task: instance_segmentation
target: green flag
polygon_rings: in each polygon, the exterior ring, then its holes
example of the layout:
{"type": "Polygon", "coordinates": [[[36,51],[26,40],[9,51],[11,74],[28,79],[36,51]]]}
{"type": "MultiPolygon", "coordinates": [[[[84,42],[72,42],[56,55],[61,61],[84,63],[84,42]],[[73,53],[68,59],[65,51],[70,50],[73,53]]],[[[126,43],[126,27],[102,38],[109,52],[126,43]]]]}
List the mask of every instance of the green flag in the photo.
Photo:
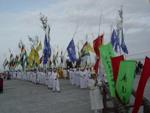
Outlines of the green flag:
{"type": "Polygon", "coordinates": [[[136,63],[135,61],[127,60],[126,61],[122,61],[120,64],[119,72],[118,74],[118,78],[116,84],[116,89],[118,96],[123,104],[128,104],[129,102],[129,100],[131,95],[133,83],[135,71],[135,67],[136,63]]]}
{"type": "Polygon", "coordinates": [[[114,97],[115,95],[115,86],[113,76],[112,68],[111,61],[111,57],[114,57],[115,55],[111,44],[109,43],[105,45],[103,45],[100,47],[101,59],[104,66],[105,71],[106,73],[106,77],[108,82],[111,95],[112,96],[114,97]]]}

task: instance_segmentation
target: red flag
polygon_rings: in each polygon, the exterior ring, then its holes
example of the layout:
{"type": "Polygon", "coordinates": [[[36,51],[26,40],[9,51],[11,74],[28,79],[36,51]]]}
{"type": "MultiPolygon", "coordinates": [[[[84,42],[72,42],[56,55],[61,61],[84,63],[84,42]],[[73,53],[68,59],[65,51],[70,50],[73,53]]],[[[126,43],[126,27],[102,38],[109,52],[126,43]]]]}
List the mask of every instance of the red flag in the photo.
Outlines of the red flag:
{"type": "Polygon", "coordinates": [[[95,73],[98,73],[98,70],[100,59],[97,59],[95,64],[94,67],[95,73]]]}
{"type": "Polygon", "coordinates": [[[150,63],[150,58],[146,57],[145,60],[145,61],[141,75],[140,81],[139,82],[138,87],[136,92],[134,105],[132,113],[138,113],[138,111],[142,102],[144,90],[145,87],[148,79],[150,76],[150,69],[149,71],[150,63]]]}
{"type": "Polygon", "coordinates": [[[103,43],[103,38],[104,34],[103,34],[99,36],[93,41],[93,47],[96,54],[98,58],[100,57],[100,53],[99,48],[103,43]]]}
{"type": "Polygon", "coordinates": [[[94,66],[94,69],[96,73],[98,73],[98,69],[100,61],[100,53],[99,48],[103,43],[103,38],[104,34],[103,34],[99,36],[93,41],[93,47],[97,57],[97,60],[94,66]]]}
{"type": "Polygon", "coordinates": [[[120,62],[123,61],[124,61],[124,56],[122,54],[121,56],[113,57],[111,59],[112,68],[114,79],[115,82],[117,79],[119,69],[120,65],[120,62]]]}

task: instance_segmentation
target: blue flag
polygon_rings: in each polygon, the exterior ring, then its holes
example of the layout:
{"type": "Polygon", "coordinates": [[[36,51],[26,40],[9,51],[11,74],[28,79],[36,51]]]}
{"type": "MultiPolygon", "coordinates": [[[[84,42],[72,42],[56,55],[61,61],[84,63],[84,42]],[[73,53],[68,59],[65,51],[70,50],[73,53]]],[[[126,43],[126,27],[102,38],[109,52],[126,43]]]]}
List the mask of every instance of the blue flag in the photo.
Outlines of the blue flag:
{"type": "Polygon", "coordinates": [[[68,54],[69,57],[72,62],[76,61],[76,54],[75,47],[74,40],[72,39],[69,44],[67,48],[68,54]]]}
{"type": "Polygon", "coordinates": [[[116,40],[117,34],[116,36],[116,32],[113,28],[113,30],[111,38],[111,43],[113,47],[114,47],[116,40]]]}
{"type": "Polygon", "coordinates": [[[44,46],[43,55],[44,53],[43,64],[46,64],[48,60],[49,57],[50,59],[51,53],[50,42],[48,40],[46,36],[45,34],[44,46]]]}
{"type": "Polygon", "coordinates": [[[120,43],[119,38],[114,28],[112,34],[111,39],[111,43],[113,47],[113,48],[117,53],[118,51],[118,50],[120,47],[120,43]]]}
{"type": "Polygon", "coordinates": [[[115,42],[116,40],[114,48],[117,53],[119,48],[120,51],[120,40],[118,36],[117,35],[115,42]]]}
{"type": "Polygon", "coordinates": [[[121,44],[122,51],[127,54],[128,54],[128,50],[124,40],[124,37],[122,37],[121,44]]]}

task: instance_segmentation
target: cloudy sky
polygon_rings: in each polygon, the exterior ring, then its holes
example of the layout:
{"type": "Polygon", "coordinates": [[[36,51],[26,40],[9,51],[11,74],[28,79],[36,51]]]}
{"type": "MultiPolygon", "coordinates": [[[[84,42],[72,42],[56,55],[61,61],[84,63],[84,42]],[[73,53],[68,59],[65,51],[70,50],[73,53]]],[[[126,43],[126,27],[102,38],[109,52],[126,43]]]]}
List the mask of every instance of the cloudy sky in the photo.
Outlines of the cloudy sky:
{"type": "Polygon", "coordinates": [[[147,0],[0,0],[0,65],[6,56],[7,58],[9,54],[9,48],[14,54],[19,53],[18,44],[19,40],[22,40],[26,46],[27,50],[31,49],[30,46],[27,35],[33,37],[38,35],[43,43],[44,38],[44,33],[42,30],[40,20],[39,21],[40,16],[40,12],[44,14],[48,17],[48,22],[51,27],[51,44],[54,49],[58,44],[64,51],[72,37],[77,25],[78,27],[77,32],[74,38],[76,45],[79,41],[80,46],[87,39],[92,42],[92,41],[98,34],[99,30],[99,26],[100,14],[101,16],[101,25],[100,30],[105,33],[105,44],[110,40],[110,26],[115,26],[117,18],[117,11],[123,4],[124,16],[125,40],[128,47],[130,56],[135,57],[136,52],[138,56],[143,57],[146,55],[150,55],[150,2],[147,0]],[[89,38],[85,38],[87,34],[89,38]]]}

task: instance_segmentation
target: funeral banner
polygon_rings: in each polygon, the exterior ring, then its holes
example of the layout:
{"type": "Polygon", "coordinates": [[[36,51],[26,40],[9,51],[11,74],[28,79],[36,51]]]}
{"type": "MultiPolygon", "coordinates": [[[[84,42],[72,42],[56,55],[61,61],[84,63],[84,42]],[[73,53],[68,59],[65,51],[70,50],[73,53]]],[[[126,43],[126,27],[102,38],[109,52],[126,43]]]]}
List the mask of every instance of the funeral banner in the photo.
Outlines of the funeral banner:
{"type": "Polygon", "coordinates": [[[140,80],[138,86],[136,93],[134,105],[132,113],[138,113],[138,111],[142,102],[144,90],[145,87],[148,79],[150,76],[150,68],[149,70],[150,66],[150,58],[146,57],[145,60],[144,66],[142,71],[140,80]]]}
{"type": "Polygon", "coordinates": [[[134,61],[129,60],[125,61],[122,61],[120,64],[120,66],[117,80],[116,85],[116,91],[119,98],[123,104],[128,104],[129,102],[130,97],[131,95],[133,84],[134,76],[135,72],[136,62],[134,61]]]}
{"type": "Polygon", "coordinates": [[[118,74],[120,63],[120,62],[124,60],[124,56],[122,55],[120,56],[112,57],[111,60],[112,67],[114,80],[116,82],[118,74]]]}
{"type": "Polygon", "coordinates": [[[113,76],[111,62],[111,57],[114,57],[115,56],[114,53],[113,49],[111,44],[109,43],[110,44],[103,45],[100,47],[101,59],[104,66],[105,71],[106,73],[106,77],[108,82],[111,95],[112,96],[114,97],[115,95],[115,86],[113,76]]]}

